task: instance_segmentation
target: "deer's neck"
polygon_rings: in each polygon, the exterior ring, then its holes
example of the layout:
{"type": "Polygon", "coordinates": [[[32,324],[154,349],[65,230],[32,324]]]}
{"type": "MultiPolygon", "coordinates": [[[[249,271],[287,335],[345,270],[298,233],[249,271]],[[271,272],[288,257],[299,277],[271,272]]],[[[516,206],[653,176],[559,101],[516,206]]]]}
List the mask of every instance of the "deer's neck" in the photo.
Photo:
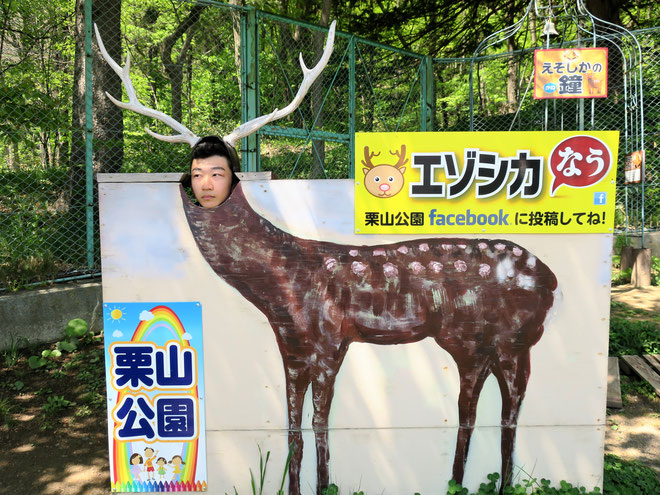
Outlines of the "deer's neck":
{"type": "Polygon", "coordinates": [[[228,199],[221,205],[215,208],[207,209],[192,204],[182,187],[181,191],[185,213],[194,237],[203,256],[216,273],[240,290],[239,285],[244,284],[253,277],[260,279],[279,268],[284,268],[287,258],[302,251],[314,251],[310,245],[306,247],[306,243],[314,242],[300,240],[278,228],[255,212],[248,202],[239,183],[228,199]]]}

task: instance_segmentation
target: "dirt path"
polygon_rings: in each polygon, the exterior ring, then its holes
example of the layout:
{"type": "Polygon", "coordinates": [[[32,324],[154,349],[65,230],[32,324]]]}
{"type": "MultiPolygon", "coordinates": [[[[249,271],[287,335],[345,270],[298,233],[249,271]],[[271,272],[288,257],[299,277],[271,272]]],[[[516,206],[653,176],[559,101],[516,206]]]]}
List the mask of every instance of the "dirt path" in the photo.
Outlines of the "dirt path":
{"type": "Polygon", "coordinates": [[[656,286],[652,286],[643,288],[636,288],[629,284],[623,285],[612,287],[612,300],[619,302],[625,303],[633,308],[651,312],[656,315],[660,315],[660,287],[656,286]]]}
{"type": "MultiPolygon", "coordinates": [[[[606,432],[606,439],[605,452],[614,454],[626,460],[637,460],[652,468],[660,475],[660,400],[657,396],[652,400],[642,397],[635,397],[621,410],[612,410],[608,416],[608,428],[606,432]]],[[[660,314],[660,287],[635,288],[630,284],[612,287],[612,301],[623,303],[636,310],[648,312],[648,314],[640,314],[639,318],[656,320],[660,314]]]]}

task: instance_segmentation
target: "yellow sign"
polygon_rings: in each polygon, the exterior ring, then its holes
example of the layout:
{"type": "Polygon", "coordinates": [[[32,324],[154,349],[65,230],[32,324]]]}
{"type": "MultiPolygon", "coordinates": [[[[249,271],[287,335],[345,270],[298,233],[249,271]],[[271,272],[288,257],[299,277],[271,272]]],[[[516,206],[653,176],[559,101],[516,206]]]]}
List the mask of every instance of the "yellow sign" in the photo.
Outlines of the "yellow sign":
{"type": "Polygon", "coordinates": [[[540,49],[534,51],[534,98],[538,99],[575,98],[607,98],[607,64],[608,48],[567,48],[565,49],[540,49]]]}
{"type": "Polygon", "coordinates": [[[613,231],[616,169],[619,131],[579,132],[551,132],[377,133],[356,133],[355,233],[420,234],[453,233],[604,233],[613,231]]]}

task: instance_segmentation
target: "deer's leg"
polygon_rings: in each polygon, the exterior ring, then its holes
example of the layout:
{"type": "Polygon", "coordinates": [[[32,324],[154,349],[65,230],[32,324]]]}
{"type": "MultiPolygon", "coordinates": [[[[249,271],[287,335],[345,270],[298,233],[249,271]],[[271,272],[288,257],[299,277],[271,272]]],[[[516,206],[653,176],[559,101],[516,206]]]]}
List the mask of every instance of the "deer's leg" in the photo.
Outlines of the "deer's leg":
{"type": "Polygon", "coordinates": [[[320,495],[322,490],[329,485],[329,465],[330,455],[328,441],[328,421],[331,404],[334,393],[334,386],[335,380],[345,353],[344,350],[338,360],[334,360],[330,363],[323,363],[312,381],[313,403],[314,407],[313,426],[315,436],[317,460],[317,494],[320,495]]]}
{"type": "Polygon", "coordinates": [[[288,435],[289,449],[294,449],[289,467],[289,495],[300,495],[300,471],[303,452],[303,440],[301,427],[303,404],[305,393],[310,383],[310,370],[305,366],[295,366],[284,360],[286,378],[288,419],[289,426],[288,435]]]}
{"type": "Polygon", "coordinates": [[[490,372],[490,361],[485,356],[482,362],[474,360],[464,361],[454,358],[457,362],[461,361],[458,365],[460,380],[460,389],[458,406],[459,414],[459,426],[452,475],[454,480],[461,483],[463,479],[471,437],[475,425],[478,400],[484,383],[490,372]]]}
{"type": "Polygon", "coordinates": [[[498,380],[502,396],[501,450],[502,464],[502,488],[512,482],[513,470],[513,455],[518,417],[520,406],[525,395],[530,369],[530,360],[529,349],[522,353],[507,356],[502,352],[500,360],[493,368],[493,372],[498,380]]]}

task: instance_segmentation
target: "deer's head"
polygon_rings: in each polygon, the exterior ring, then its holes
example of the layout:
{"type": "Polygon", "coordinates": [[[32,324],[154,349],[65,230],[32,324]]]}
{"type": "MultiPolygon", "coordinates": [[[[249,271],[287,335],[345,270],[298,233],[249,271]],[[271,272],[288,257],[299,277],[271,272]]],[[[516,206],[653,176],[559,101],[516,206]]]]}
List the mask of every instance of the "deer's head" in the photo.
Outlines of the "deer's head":
{"type": "Polygon", "coordinates": [[[380,153],[374,153],[369,151],[369,147],[365,145],[364,152],[365,159],[361,161],[364,166],[363,171],[365,175],[364,184],[368,192],[374,196],[381,198],[387,198],[392,197],[399,193],[403,187],[404,183],[404,175],[408,159],[405,158],[406,146],[401,144],[400,152],[390,151],[390,154],[398,157],[398,161],[395,165],[385,164],[373,165],[372,158],[380,155],[380,153]]]}

